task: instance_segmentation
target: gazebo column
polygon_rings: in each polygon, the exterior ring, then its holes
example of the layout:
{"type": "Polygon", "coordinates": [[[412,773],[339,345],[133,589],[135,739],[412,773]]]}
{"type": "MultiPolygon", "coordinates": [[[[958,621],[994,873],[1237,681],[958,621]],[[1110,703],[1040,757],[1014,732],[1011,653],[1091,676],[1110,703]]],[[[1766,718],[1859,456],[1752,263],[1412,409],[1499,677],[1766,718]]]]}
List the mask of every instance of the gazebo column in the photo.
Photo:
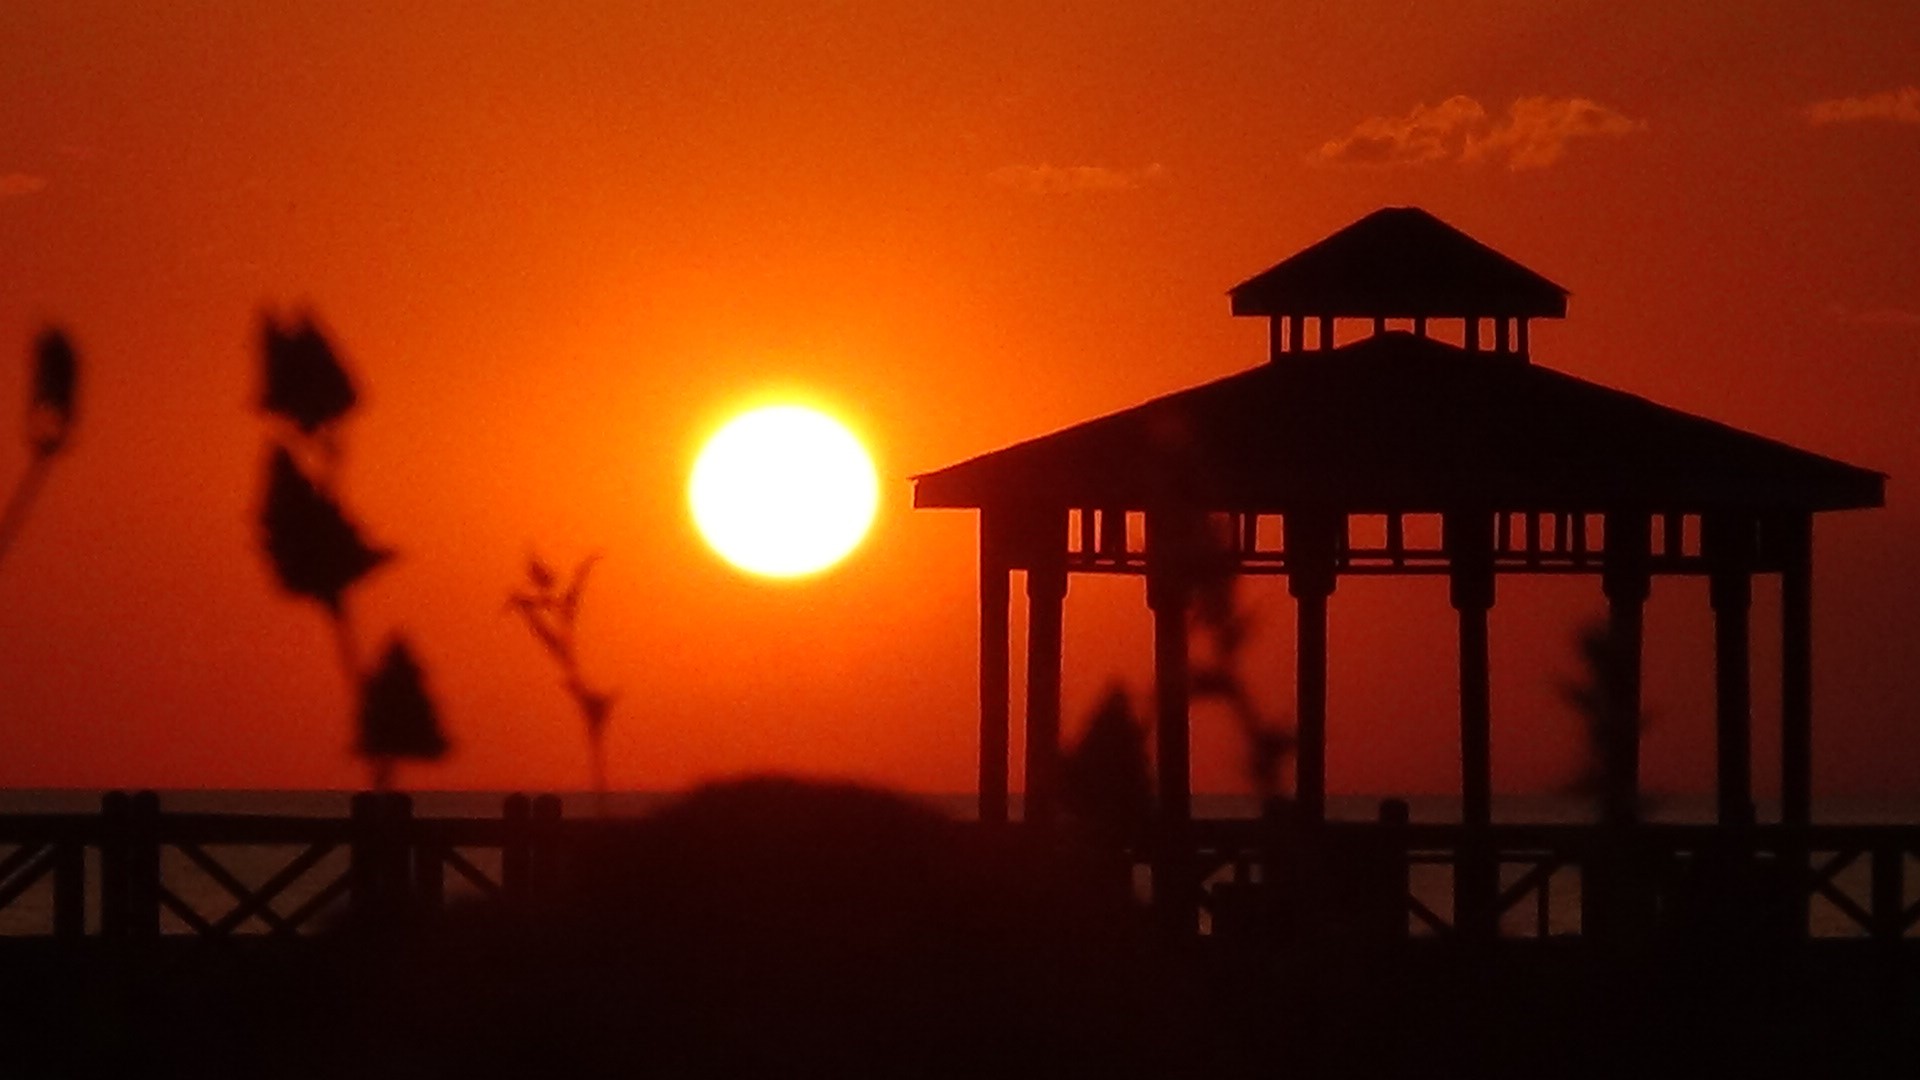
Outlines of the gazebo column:
{"type": "Polygon", "coordinates": [[[1057,808],[1060,747],[1063,612],[1068,583],[1063,551],[1056,547],[1049,552],[1040,552],[1027,574],[1028,616],[1028,645],[1025,744],[1025,821],[1044,824],[1052,820],[1057,808]]]}
{"type": "Polygon", "coordinates": [[[1494,599],[1492,512],[1448,512],[1443,519],[1443,542],[1450,564],[1450,599],[1458,615],[1463,837],[1455,868],[1455,918],[1457,930],[1468,939],[1489,940],[1497,934],[1498,866],[1489,835],[1491,820],[1490,677],[1488,615],[1494,599]]]}
{"type": "Polygon", "coordinates": [[[1783,823],[1803,826],[1811,823],[1812,777],[1812,674],[1811,653],[1812,515],[1802,513],[1780,522],[1781,582],[1781,811],[1783,823]]]}
{"type": "Polygon", "coordinates": [[[1605,561],[1603,569],[1603,590],[1608,602],[1608,665],[1605,674],[1608,729],[1604,737],[1604,773],[1603,818],[1614,825],[1636,822],[1639,808],[1644,606],[1650,592],[1650,515],[1641,511],[1608,514],[1605,521],[1605,561]]]}
{"type": "Polygon", "coordinates": [[[1190,839],[1191,797],[1189,718],[1190,680],[1188,615],[1191,594],[1185,521],[1149,511],[1147,516],[1148,600],[1153,615],[1155,711],[1155,773],[1158,792],[1155,849],[1152,863],[1153,903],[1168,929],[1183,936],[1197,931],[1198,886],[1190,839]]]}
{"type": "Polygon", "coordinates": [[[1297,720],[1296,795],[1302,820],[1317,823],[1325,819],[1326,784],[1325,779],[1327,680],[1327,602],[1335,587],[1335,554],[1343,517],[1326,513],[1289,514],[1284,522],[1289,591],[1296,602],[1296,714],[1297,720]]]}
{"type": "Polygon", "coordinates": [[[1715,619],[1717,818],[1722,825],[1751,823],[1754,814],[1751,783],[1750,626],[1754,523],[1749,517],[1716,513],[1703,520],[1703,548],[1709,564],[1710,599],[1715,619]]]}
{"type": "Polygon", "coordinates": [[[1009,661],[1010,571],[1001,534],[1005,526],[994,509],[983,508],[981,518],[980,587],[980,659],[979,680],[980,716],[978,792],[980,820],[1001,824],[1008,820],[1009,756],[1009,661]]]}
{"type": "Polygon", "coordinates": [[[1156,713],[1156,771],[1159,817],[1164,824],[1183,826],[1191,817],[1189,709],[1189,644],[1188,621],[1189,591],[1186,581],[1177,573],[1148,571],[1148,597],[1153,616],[1155,709],[1156,713]]]}

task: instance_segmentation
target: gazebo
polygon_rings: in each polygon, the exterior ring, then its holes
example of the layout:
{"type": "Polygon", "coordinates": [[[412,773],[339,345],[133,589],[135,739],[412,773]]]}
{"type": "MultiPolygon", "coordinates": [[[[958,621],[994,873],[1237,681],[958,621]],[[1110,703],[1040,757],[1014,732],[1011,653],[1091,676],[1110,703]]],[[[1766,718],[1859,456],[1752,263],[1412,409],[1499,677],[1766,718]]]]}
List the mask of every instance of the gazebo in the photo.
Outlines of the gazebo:
{"type": "Polygon", "coordinates": [[[1503,575],[1594,576],[1606,598],[1620,724],[1606,767],[1610,806],[1629,816],[1638,788],[1642,612],[1653,575],[1706,575],[1714,614],[1718,817],[1724,825],[1751,822],[1750,607],[1753,575],[1780,575],[1782,821],[1807,824],[1811,809],[1811,587],[1813,514],[1883,505],[1884,476],[1534,364],[1528,341],[1531,319],[1565,317],[1567,290],[1417,208],[1383,208],[1229,290],[1233,315],[1268,318],[1271,354],[1264,365],[915,477],[915,507],[977,510],[980,515],[979,815],[988,822],[1008,819],[1010,574],[1023,570],[1029,605],[1025,740],[1027,818],[1045,821],[1057,802],[1063,603],[1071,574],[1143,575],[1154,621],[1156,786],[1161,822],[1178,828],[1190,818],[1188,625],[1198,536],[1223,536],[1232,573],[1284,575],[1296,604],[1296,800],[1306,822],[1325,818],[1327,607],[1342,575],[1446,575],[1458,621],[1460,761],[1463,824],[1491,823],[1488,619],[1503,575]],[[1429,336],[1440,320],[1460,320],[1459,345],[1429,336]],[[1357,320],[1364,337],[1336,346],[1342,320],[1357,320]]]}

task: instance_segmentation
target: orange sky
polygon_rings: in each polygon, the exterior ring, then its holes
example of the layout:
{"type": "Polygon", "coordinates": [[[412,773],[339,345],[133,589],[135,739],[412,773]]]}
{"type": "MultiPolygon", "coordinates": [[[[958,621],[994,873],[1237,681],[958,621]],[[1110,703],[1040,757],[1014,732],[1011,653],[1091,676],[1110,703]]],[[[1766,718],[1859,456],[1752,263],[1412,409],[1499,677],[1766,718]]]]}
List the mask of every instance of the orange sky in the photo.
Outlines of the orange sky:
{"type": "MultiPolygon", "coordinates": [[[[412,632],[459,749],[447,765],[402,771],[417,786],[578,787],[586,776],[581,736],[545,659],[500,606],[530,544],[558,559],[604,551],[582,628],[589,674],[625,690],[609,739],[615,781],[650,788],[767,766],[855,775],[931,790],[965,790],[974,775],[974,520],[908,510],[908,475],[1262,361],[1264,326],[1228,318],[1224,289],[1379,205],[1418,203],[1572,289],[1571,319],[1536,330],[1536,361],[1891,473],[1887,511],[1823,518],[1817,538],[1817,784],[1822,793],[1904,791],[1920,785],[1920,526],[1904,483],[1920,473],[1920,188],[1920,9],[1910,5],[1583,3],[1060,4],[632,3],[338,5],[333,3],[110,5],[11,0],[0,40],[0,358],[19,363],[43,318],[70,325],[87,361],[82,435],[0,573],[0,785],[353,786],[346,696],[318,613],[276,593],[254,543],[265,426],[251,410],[257,308],[311,302],[356,366],[368,403],[352,423],[348,497],[374,535],[405,554],[363,590],[362,624],[412,632]],[[731,412],[787,391],[830,405],[866,434],[888,481],[871,541],[841,570],[803,585],[768,586],[722,567],[692,534],[681,486],[700,437],[731,412]]],[[[1450,622],[1442,583],[1342,583],[1333,603],[1330,780],[1335,791],[1448,790],[1455,783],[1450,622]]],[[[1555,698],[1577,620],[1600,605],[1595,582],[1505,583],[1494,617],[1496,780],[1502,791],[1541,790],[1573,771],[1574,725],[1555,698]]],[[[1659,582],[1650,613],[1648,780],[1698,790],[1711,778],[1710,647],[1704,585],[1659,582]]],[[[1081,714],[1110,677],[1145,688],[1149,626],[1138,582],[1094,581],[1068,600],[1067,715],[1081,714]]],[[[1257,680],[1278,704],[1289,699],[1291,610],[1280,589],[1258,593],[1274,669],[1257,680]]],[[[1201,788],[1233,788],[1239,773],[1224,717],[1195,718],[1201,788]]],[[[1775,639],[1762,631],[1757,647],[1757,773],[1771,790],[1775,639]]],[[[21,444],[0,428],[0,483],[25,466],[21,444]]],[[[1771,585],[1760,588],[1756,627],[1771,628],[1771,585]]]]}

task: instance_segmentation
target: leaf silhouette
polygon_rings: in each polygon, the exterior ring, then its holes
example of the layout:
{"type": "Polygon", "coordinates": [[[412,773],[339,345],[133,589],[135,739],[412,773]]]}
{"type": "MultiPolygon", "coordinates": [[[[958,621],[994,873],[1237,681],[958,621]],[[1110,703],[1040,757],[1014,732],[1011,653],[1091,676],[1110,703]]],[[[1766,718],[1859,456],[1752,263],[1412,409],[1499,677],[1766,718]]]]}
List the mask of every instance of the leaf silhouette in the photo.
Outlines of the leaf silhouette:
{"type": "Polygon", "coordinates": [[[557,581],[553,572],[538,556],[529,554],[527,565],[527,573],[529,582],[543,595],[549,592],[557,581]]]}
{"type": "Polygon", "coordinates": [[[574,621],[589,571],[600,558],[599,554],[587,555],[575,568],[569,585],[560,602],[560,612],[562,620],[570,625],[574,621]]]}
{"type": "Polygon", "coordinates": [[[344,590],[393,556],[391,552],[370,547],[335,502],[309,480],[283,447],[276,447],[270,460],[267,492],[261,515],[265,549],[282,587],[292,593],[313,598],[338,613],[344,590]]]}
{"type": "Polygon", "coordinates": [[[422,672],[404,639],[397,637],[391,639],[379,667],[364,682],[362,689],[357,753],[370,758],[437,760],[448,752],[449,745],[441,730],[437,711],[425,687],[422,672]]]}
{"type": "Polygon", "coordinates": [[[46,457],[58,452],[67,442],[75,419],[77,404],[78,359],[72,344],[63,331],[50,327],[41,332],[36,342],[31,392],[28,410],[28,438],[35,455],[46,457]]]}
{"type": "Polygon", "coordinates": [[[296,324],[284,327],[269,314],[262,318],[262,353],[265,381],[259,405],[264,411],[284,417],[308,435],[347,414],[355,405],[358,397],[351,379],[325,336],[306,315],[296,324]]]}

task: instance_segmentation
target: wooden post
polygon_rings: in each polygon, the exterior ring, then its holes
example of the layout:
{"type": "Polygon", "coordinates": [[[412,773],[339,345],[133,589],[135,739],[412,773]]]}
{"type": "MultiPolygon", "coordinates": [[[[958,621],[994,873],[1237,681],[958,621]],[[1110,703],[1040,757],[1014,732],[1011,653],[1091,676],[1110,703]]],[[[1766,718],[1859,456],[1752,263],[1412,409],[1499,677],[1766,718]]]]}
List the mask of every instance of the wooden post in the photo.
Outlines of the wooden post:
{"type": "Polygon", "coordinates": [[[543,794],[532,799],[529,827],[529,893],[535,900],[544,902],[557,899],[562,891],[563,861],[560,849],[560,825],[563,810],[561,800],[553,794],[543,794]]]}
{"type": "Polygon", "coordinates": [[[1296,758],[1296,792],[1301,820],[1316,824],[1325,820],[1325,769],[1327,689],[1327,602],[1336,584],[1335,550],[1344,521],[1338,514],[1307,512],[1289,515],[1285,524],[1289,591],[1296,601],[1296,707],[1298,742],[1296,758]]]}
{"type": "Polygon", "coordinates": [[[1334,317],[1322,314],[1319,318],[1319,334],[1318,347],[1320,351],[1331,351],[1335,346],[1334,317]]]}
{"type": "Polygon", "coordinates": [[[1511,353],[1509,321],[1506,316],[1500,316],[1495,318],[1495,352],[1504,355],[1511,353]]]}
{"type": "Polygon", "coordinates": [[[1469,352],[1480,352],[1481,344],[1480,332],[1481,328],[1481,317],[1474,316],[1464,319],[1464,349],[1469,352]]]}
{"type": "Polygon", "coordinates": [[[1288,328],[1288,338],[1290,351],[1297,352],[1305,352],[1305,321],[1304,316],[1297,314],[1287,316],[1288,328]]]}
{"type": "Polygon", "coordinates": [[[1036,553],[1036,564],[1027,571],[1029,629],[1028,634],[1025,787],[1024,816],[1027,821],[1043,825],[1051,820],[1057,809],[1060,738],[1064,598],[1069,584],[1064,562],[1057,550],[1052,554],[1036,553]]]}
{"type": "Polygon", "coordinates": [[[1812,594],[1812,515],[1801,513],[1782,525],[1781,546],[1784,563],[1781,578],[1781,655],[1782,819],[1786,824],[1803,826],[1811,823],[1812,775],[1812,594]]]}
{"type": "Polygon", "coordinates": [[[501,859],[501,894],[510,903],[524,903],[529,894],[531,863],[531,809],[529,799],[524,794],[514,793],[504,800],[502,821],[503,831],[501,859]]]}
{"type": "Polygon", "coordinates": [[[132,795],[129,804],[127,923],[129,937],[140,940],[155,940],[159,937],[161,904],[160,821],[160,806],[157,794],[150,790],[141,790],[132,795]]]}
{"type": "Polygon", "coordinates": [[[53,934],[58,941],[71,942],[83,940],[86,935],[86,916],[85,845],[77,839],[56,840],[52,848],[53,902],[53,934]]]}
{"type": "Polygon", "coordinates": [[[1269,319],[1269,338],[1270,362],[1279,362],[1286,350],[1284,317],[1275,315],[1269,319]]]}
{"type": "Polygon", "coordinates": [[[417,903],[422,910],[429,912],[437,911],[444,907],[445,889],[445,862],[440,845],[423,841],[412,846],[413,894],[417,903]]]}
{"type": "Polygon", "coordinates": [[[1491,822],[1490,691],[1488,616],[1494,600],[1491,511],[1454,511],[1443,517],[1444,544],[1450,563],[1450,599],[1458,614],[1463,836],[1455,871],[1455,928],[1469,940],[1491,940],[1497,933],[1498,866],[1487,835],[1491,822]]]}
{"type": "Polygon", "coordinates": [[[1753,521],[1743,516],[1714,513],[1703,520],[1703,547],[1710,563],[1710,598],[1715,617],[1717,780],[1718,821],[1722,824],[1748,824],[1753,818],[1751,779],[1750,641],[1751,570],[1753,551],[1753,521]]]}
{"type": "Polygon", "coordinates": [[[402,793],[361,792],[353,796],[350,806],[351,843],[349,868],[350,880],[350,905],[356,919],[382,924],[398,915],[406,901],[409,873],[407,834],[411,816],[411,800],[402,793]]]}
{"type": "Polygon", "coordinates": [[[1197,932],[1197,889],[1190,838],[1191,798],[1189,710],[1190,695],[1189,624],[1194,519],[1182,509],[1164,508],[1147,512],[1147,591],[1154,627],[1155,759],[1158,812],[1153,869],[1153,902],[1168,931],[1183,936],[1197,932]]]}
{"type": "Polygon", "coordinates": [[[1517,328],[1517,353],[1523,357],[1530,356],[1529,327],[1529,318],[1519,316],[1516,320],[1517,328]]]}
{"type": "Polygon", "coordinates": [[[1617,512],[1606,515],[1603,590],[1608,602],[1608,660],[1606,696],[1608,730],[1605,740],[1603,818],[1610,823],[1629,824],[1638,819],[1641,732],[1644,605],[1650,593],[1651,518],[1646,512],[1617,512]]]}
{"type": "Polygon", "coordinates": [[[980,820],[990,823],[1005,823],[1008,818],[1009,730],[1009,640],[1010,582],[1000,534],[1004,525],[995,509],[981,510],[980,595],[980,669],[979,674],[980,718],[978,795],[980,820]]]}
{"type": "Polygon", "coordinates": [[[1188,588],[1185,581],[1172,572],[1150,573],[1148,579],[1149,603],[1153,613],[1156,722],[1156,772],[1161,822],[1183,826],[1191,817],[1190,773],[1188,588]]]}
{"type": "Polygon", "coordinates": [[[128,903],[129,873],[130,811],[128,795],[123,791],[115,790],[103,794],[101,810],[103,826],[100,852],[100,936],[109,940],[121,940],[129,935],[129,908],[128,903]]]}

